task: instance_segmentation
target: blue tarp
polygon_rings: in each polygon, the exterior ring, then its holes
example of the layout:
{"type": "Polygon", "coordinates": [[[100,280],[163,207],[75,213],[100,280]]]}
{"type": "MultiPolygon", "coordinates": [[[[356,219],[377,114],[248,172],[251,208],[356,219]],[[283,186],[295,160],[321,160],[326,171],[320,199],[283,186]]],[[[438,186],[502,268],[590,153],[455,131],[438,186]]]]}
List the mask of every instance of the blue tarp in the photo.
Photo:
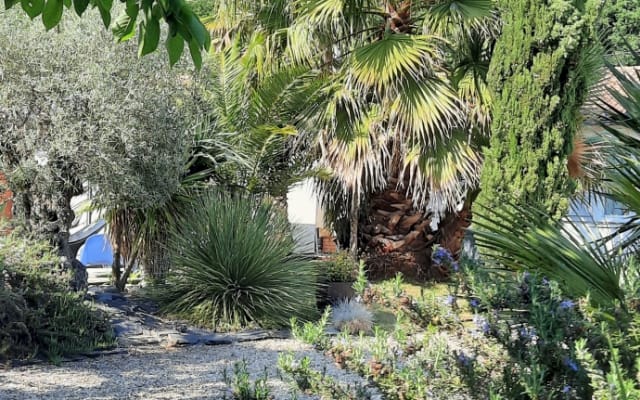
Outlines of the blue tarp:
{"type": "Polygon", "coordinates": [[[109,241],[105,234],[96,234],[87,238],[83,246],[79,249],[77,259],[86,266],[95,266],[99,265],[106,266],[111,266],[113,263],[113,251],[109,241]]]}

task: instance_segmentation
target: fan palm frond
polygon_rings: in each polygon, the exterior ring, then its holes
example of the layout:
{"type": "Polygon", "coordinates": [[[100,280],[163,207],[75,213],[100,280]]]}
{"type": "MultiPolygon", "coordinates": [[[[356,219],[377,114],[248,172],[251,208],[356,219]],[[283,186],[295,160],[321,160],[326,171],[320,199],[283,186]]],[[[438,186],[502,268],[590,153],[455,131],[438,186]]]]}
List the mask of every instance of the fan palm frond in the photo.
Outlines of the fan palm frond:
{"type": "Polygon", "coordinates": [[[596,242],[575,224],[559,225],[543,212],[532,206],[509,205],[511,206],[491,209],[485,208],[477,214],[481,217],[478,221],[474,220],[474,225],[482,228],[474,231],[474,238],[485,259],[512,270],[529,271],[536,271],[551,279],[558,281],[574,296],[583,296],[589,294],[593,301],[600,304],[612,304],[617,301],[624,305],[624,293],[620,286],[624,265],[623,259],[608,251],[606,247],[596,242]]]}
{"type": "Polygon", "coordinates": [[[487,25],[486,20],[496,19],[493,12],[495,3],[491,0],[446,0],[437,2],[424,11],[423,19],[423,30],[427,32],[447,35],[463,26],[466,28],[480,28],[484,29],[487,25]]]}
{"type": "Polygon", "coordinates": [[[365,21],[369,21],[368,15],[379,13],[381,12],[379,2],[370,0],[296,0],[294,4],[297,16],[297,20],[315,26],[319,28],[337,33],[357,29],[365,24],[365,21]]]}
{"type": "MultiPolygon", "coordinates": [[[[606,155],[609,166],[603,173],[605,178],[600,188],[602,194],[619,203],[628,210],[628,221],[621,226],[605,240],[615,240],[615,244],[621,249],[631,246],[638,247],[640,240],[640,67],[618,67],[609,63],[605,63],[609,72],[615,78],[616,84],[608,88],[609,96],[603,96],[595,102],[603,112],[599,122],[606,133],[604,139],[608,144],[606,155]]],[[[640,65],[640,54],[631,51],[640,65]]]]}
{"type": "Polygon", "coordinates": [[[353,78],[355,83],[365,88],[374,88],[380,91],[386,89],[394,88],[397,82],[401,82],[410,77],[416,81],[424,75],[425,70],[434,64],[439,57],[437,43],[440,39],[434,36],[398,34],[388,34],[382,39],[360,47],[354,51],[352,57],[346,65],[348,72],[353,78]]]}
{"type": "Polygon", "coordinates": [[[477,188],[482,159],[478,151],[470,144],[466,132],[458,130],[449,138],[441,144],[426,147],[416,146],[406,151],[403,174],[409,174],[409,184],[407,188],[418,208],[426,208],[440,212],[452,209],[463,201],[467,193],[477,188]]]}
{"type": "Polygon", "coordinates": [[[418,140],[428,146],[436,146],[441,140],[448,138],[453,129],[464,125],[464,106],[459,100],[453,88],[444,80],[438,77],[424,77],[418,80],[407,79],[400,87],[389,108],[391,124],[397,127],[398,131],[404,133],[408,139],[418,140]]]}
{"type": "Polygon", "coordinates": [[[382,188],[386,181],[386,170],[388,165],[389,155],[388,147],[389,137],[381,125],[382,121],[382,113],[379,107],[370,108],[354,126],[353,134],[348,137],[337,137],[330,139],[324,149],[322,160],[322,165],[335,173],[335,178],[358,197],[362,194],[382,188]]]}

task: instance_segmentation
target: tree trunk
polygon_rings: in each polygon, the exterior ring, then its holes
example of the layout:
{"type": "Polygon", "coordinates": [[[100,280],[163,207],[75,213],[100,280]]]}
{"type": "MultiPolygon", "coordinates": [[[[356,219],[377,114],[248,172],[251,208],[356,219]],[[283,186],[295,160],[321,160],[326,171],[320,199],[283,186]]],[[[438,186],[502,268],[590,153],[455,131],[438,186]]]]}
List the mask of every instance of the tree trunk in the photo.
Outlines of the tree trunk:
{"type": "Polygon", "coordinates": [[[67,271],[70,277],[69,285],[72,290],[77,291],[86,291],[88,287],[88,274],[85,267],[81,263],[75,259],[69,245],[69,229],[75,217],[71,204],[71,199],[74,195],[74,191],[64,191],[58,198],[53,206],[56,216],[56,227],[54,235],[59,254],[61,258],[61,267],[63,271],[67,271]]]}
{"type": "MultiPolygon", "coordinates": [[[[137,260],[137,251],[134,251],[129,255],[128,260],[123,267],[124,267],[121,274],[119,269],[117,274],[118,278],[115,282],[116,287],[121,293],[125,290],[127,282],[134,266],[137,260]]],[[[117,261],[118,268],[122,267],[121,266],[121,262],[117,261]]],[[[116,259],[114,259],[114,265],[116,265],[116,259]]]]}
{"type": "Polygon", "coordinates": [[[369,200],[366,220],[360,220],[360,246],[364,253],[372,279],[393,277],[398,271],[407,277],[420,280],[442,280],[447,278],[450,271],[432,266],[431,257],[433,246],[437,244],[449,250],[457,260],[461,249],[465,230],[469,226],[471,201],[468,201],[460,212],[450,212],[441,220],[436,230],[432,230],[430,225],[432,216],[414,208],[411,198],[402,190],[398,191],[391,184],[386,190],[372,196],[369,200]]]}
{"type": "Polygon", "coordinates": [[[471,222],[471,202],[465,202],[463,208],[458,212],[452,212],[446,215],[445,217],[441,222],[438,234],[440,246],[449,250],[456,260],[460,258],[465,233],[471,222]]]}
{"type": "Polygon", "coordinates": [[[144,276],[146,281],[156,283],[164,281],[170,268],[170,262],[169,255],[164,244],[168,242],[165,236],[161,238],[158,238],[146,248],[144,257],[141,260],[143,264],[144,276]]]}
{"type": "Polygon", "coordinates": [[[430,258],[432,245],[437,242],[429,226],[430,222],[430,217],[413,208],[411,199],[406,196],[402,191],[397,191],[390,185],[386,190],[371,197],[368,206],[366,220],[361,221],[361,228],[360,243],[365,255],[370,273],[374,279],[390,277],[401,271],[407,277],[418,279],[440,278],[432,275],[430,258]]]}
{"type": "Polygon", "coordinates": [[[350,229],[349,250],[352,257],[357,257],[358,247],[358,236],[359,214],[359,210],[358,197],[352,192],[351,196],[350,215],[349,213],[350,225],[350,229]]]}

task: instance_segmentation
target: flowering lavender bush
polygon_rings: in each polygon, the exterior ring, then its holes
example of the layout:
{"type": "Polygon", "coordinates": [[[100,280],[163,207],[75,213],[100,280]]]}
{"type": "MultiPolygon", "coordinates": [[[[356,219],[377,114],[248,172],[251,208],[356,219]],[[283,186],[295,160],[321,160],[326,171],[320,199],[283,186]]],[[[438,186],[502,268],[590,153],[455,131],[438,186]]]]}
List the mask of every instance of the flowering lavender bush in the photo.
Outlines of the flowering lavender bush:
{"type": "Polygon", "coordinates": [[[457,272],[460,270],[459,263],[455,261],[451,253],[448,249],[441,247],[437,247],[432,254],[432,261],[434,265],[446,268],[450,271],[457,272]]]}
{"type": "Polygon", "coordinates": [[[469,280],[474,297],[470,305],[475,314],[473,319],[478,334],[494,337],[506,348],[510,357],[509,365],[505,368],[501,391],[506,398],[541,398],[578,399],[591,398],[588,375],[575,356],[575,341],[594,329],[575,300],[564,297],[557,283],[528,273],[501,275],[494,271],[485,270],[472,276],[469,280]],[[479,311],[486,308],[486,313],[479,311]]]}

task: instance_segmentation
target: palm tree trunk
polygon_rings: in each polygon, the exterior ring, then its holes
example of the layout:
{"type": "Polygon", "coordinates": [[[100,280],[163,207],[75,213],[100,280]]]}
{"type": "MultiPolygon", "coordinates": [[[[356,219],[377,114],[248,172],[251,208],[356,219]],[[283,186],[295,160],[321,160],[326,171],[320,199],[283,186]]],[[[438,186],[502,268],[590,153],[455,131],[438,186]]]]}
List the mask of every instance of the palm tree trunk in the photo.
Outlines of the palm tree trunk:
{"type": "Polygon", "coordinates": [[[386,190],[372,196],[369,200],[367,212],[368,217],[361,224],[362,237],[361,246],[364,251],[368,267],[373,278],[386,278],[401,272],[406,276],[417,279],[436,278],[430,271],[431,246],[437,242],[429,226],[431,221],[430,216],[414,209],[411,198],[407,197],[405,193],[390,186],[386,190]]]}
{"type": "Polygon", "coordinates": [[[349,243],[350,247],[349,249],[350,253],[353,257],[357,257],[358,247],[358,236],[359,214],[359,207],[358,196],[352,192],[351,196],[350,215],[349,213],[350,223],[350,236],[349,243]]]}
{"type": "Polygon", "coordinates": [[[461,211],[449,213],[442,218],[436,230],[432,230],[431,225],[432,216],[414,208],[412,200],[403,190],[396,190],[394,185],[370,198],[367,212],[368,218],[361,222],[361,238],[360,245],[364,252],[368,266],[373,278],[389,278],[400,272],[410,278],[421,280],[433,279],[438,280],[446,279],[450,271],[432,266],[431,257],[433,246],[437,244],[449,250],[457,260],[461,251],[465,231],[470,223],[470,210],[471,200],[467,201],[461,211]]]}

